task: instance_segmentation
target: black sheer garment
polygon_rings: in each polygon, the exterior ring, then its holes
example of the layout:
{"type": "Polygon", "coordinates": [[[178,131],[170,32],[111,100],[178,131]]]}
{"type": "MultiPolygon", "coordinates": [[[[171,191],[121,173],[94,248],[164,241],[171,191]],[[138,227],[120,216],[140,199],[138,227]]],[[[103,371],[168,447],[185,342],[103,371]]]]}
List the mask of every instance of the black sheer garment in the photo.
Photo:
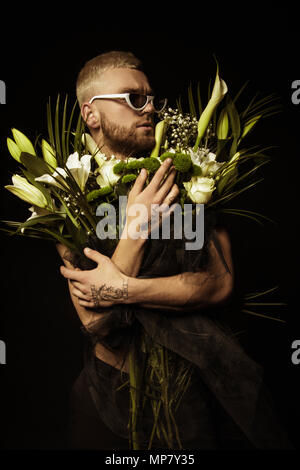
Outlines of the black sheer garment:
{"type": "MultiPolygon", "coordinates": [[[[180,406],[178,417],[184,448],[200,448],[204,449],[233,448],[286,449],[292,448],[286,434],[278,422],[273,410],[271,398],[263,383],[263,369],[246,354],[229,328],[217,320],[216,311],[208,309],[180,312],[143,308],[137,305],[117,305],[103,310],[107,314],[89,331],[91,343],[86,355],[86,365],[74,388],[72,414],[72,446],[80,446],[80,415],[83,420],[83,403],[89,403],[90,417],[93,421],[95,431],[86,444],[87,448],[128,448],[128,430],[129,392],[126,388],[114,393],[123,380],[119,371],[97,359],[93,353],[94,344],[99,341],[111,350],[128,349],[136,344],[135,340],[143,330],[156,342],[162,345],[175,355],[193,364],[194,368],[192,383],[180,406]]],[[[184,250],[184,240],[149,240],[139,277],[159,277],[209,268],[209,243],[214,243],[226,269],[228,269],[215,233],[216,218],[210,214],[205,217],[205,242],[203,248],[197,252],[184,250]]],[[[90,246],[109,256],[113,253],[113,245],[90,239],[90,246]]],[[[85,269],[90,266],[83,264],[88,260],[74,257],[73,263],[85,269]]],[[[151,420],[151,412],[148,425],[145,416],[145,441],[151,420]]],[[[86,431],[82,429],[81,434],[86,441],[86,431]]],[[[156,441],[153,446],[160,446],[156,441]]]]}

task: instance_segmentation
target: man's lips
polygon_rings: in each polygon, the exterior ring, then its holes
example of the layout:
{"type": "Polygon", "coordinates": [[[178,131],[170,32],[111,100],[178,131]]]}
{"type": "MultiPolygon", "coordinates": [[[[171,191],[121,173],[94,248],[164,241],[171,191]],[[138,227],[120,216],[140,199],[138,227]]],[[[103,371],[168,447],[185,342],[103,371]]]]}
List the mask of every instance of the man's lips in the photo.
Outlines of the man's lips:
{"type": "Polygon", "coordinates": [[[139,127],[143,127],[151,129],[153,129],[154,126],[153,125],[151,122],[146,122],[142,123],[136,126],[139,127]]]}

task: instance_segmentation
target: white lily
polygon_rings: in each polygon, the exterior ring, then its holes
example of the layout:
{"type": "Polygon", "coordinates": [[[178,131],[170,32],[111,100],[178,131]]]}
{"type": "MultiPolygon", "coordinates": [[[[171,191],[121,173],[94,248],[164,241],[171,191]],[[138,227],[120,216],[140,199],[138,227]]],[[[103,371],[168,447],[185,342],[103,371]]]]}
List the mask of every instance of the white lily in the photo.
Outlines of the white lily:
{"type": "Polygon", "coordinates": [[[207,175],[211,176],[224,164],[222,163],[216,162],[216,156],[213,152],[209,152],[207,156],[203,158],[200,164],[200,165],[202,172],[202,176],[207,176],[207,175]]]}
{"type": "Polygon", "coordinates": [[[198,134],[194,150],[197,150],[201,139],[205,132],[215,109],[222,100],[228,90],[227,86],[224,80],[220,79],[218,69],[217,70],[215,81],[212,93],[209,101],[206,107],[202,113],[198,122],[198,134]]]}
{"type": "Polygon", "coordinates": [[[119,180],[121,176],[122,175],[115,174],[113,170],[113,168],[120,160],[114,159],[116,158],[112,158],[109,160],[103,161],[102,166],[98,168],[99,175],[96,180],[98,184],[101,188],[103,187],[110,186],[112,187],[116,185],[119,180]]]}
{"type": "MultiPolygon", "coordinates": [[[[81,190],[83,191],[90,172],[91,166],[91,155],[83,155],[80,160],[79,157],[78,152],[74,152],[76,153],[70,155],[66,163],[66,167],[68,168],[81,190]]],[[[34,180],[56,186],[64,190],[68,189],[66,182],[64,181],[64,184],[59,184],[68,177],[67,172],[63,168],[57,167],[55,171],[52,175],[46,174],[36,178],[34,180]]]]}
{"type": "Polygon", "coordinates": [[[91,161],[92,155],[84,155],[79,159],[78,151],[69,156],[67,161],[66,166],[70,171],[75,180],[82,191],[84,190],[91,168],[91,161]]]}
{"type": "Polygon", "coordinates": [[[37,188],[28,182],[25,178],[18,175],[13,175],[12,179],[13,185],[8,185],[4,187],[21,199],[29,203],[39,207],[43,208],[47,207],[47,201],[43,193],[37,188]]]}
{"type": "Polygon", "coordinates": [[[36,177],[35,180],[36,181],[44,183],[55,186],[63,190],[67,190],[69,188],[68,187],[65,181],[67,177],[67,174],[65,170],[59,167],[57,167],[55,171],[52,175],[46,174],[43,175],[39,177],[36,177]],[[60,184],[60,180],[61,182],[63,184],[60,184]]]}
{"type": "Polygon", "coordinates": [[[51,214],[51,212],[44,208],[43,208],[36,206],[31,206],[29,209],[30,213],[31,211],[31,216],[27,219],[25,220],[28,221],[37,217],[41,217],[42,216],[51,214]]]}
{"type": "Polygon", "coordinates": [[[190,157],[191,155],[192,162],[200,167],[202,171],[201,176],[212,176],[223,164],[224,163],[217,162],[216,159],[216,154],[213,153],[206,149],[199,149],[195,152],[194,153],[193,149],[189,149],[190,157]]]}

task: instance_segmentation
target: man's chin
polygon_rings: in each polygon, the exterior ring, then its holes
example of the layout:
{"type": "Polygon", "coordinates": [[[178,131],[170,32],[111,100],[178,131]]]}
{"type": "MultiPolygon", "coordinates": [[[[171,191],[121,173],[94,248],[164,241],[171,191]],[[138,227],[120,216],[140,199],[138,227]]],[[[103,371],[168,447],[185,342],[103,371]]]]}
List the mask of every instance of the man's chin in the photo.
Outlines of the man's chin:
{"type": "Polygon", "coordinates": [[[140,156],[140,154],[149,152],[154,148],[155,144],[156,143],[154,138],[152,137],[150,138],[142,138],[138,140],[136,147],[134,151],[134,156],[140,156]]]}

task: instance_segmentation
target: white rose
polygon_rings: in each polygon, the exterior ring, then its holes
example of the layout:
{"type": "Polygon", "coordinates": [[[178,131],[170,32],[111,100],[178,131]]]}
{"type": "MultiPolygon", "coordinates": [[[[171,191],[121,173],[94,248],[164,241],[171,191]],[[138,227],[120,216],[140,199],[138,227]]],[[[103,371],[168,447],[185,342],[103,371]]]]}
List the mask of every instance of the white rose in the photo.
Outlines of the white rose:
{"type": "Polygon", "coordinates": [[[118,175],[113,172],[113,168],[119,161],[120,160],[113,159],[111,160],[103,161],[103,162],[102,166],[98,169],[99,175],[96,180],[99,186],[102,187],[110,186],[112,187],[116,185],[121,176],[122,175],[118,175]]]}
{"type": "Polygon", "coordinates": [[[207,177],[193,176],[189,182],[183,183],[189,197],[194,203],[199,204],[203,204],[207,203],[210,199],[215,188],[215,183],[213,179],[207,177]]]}

